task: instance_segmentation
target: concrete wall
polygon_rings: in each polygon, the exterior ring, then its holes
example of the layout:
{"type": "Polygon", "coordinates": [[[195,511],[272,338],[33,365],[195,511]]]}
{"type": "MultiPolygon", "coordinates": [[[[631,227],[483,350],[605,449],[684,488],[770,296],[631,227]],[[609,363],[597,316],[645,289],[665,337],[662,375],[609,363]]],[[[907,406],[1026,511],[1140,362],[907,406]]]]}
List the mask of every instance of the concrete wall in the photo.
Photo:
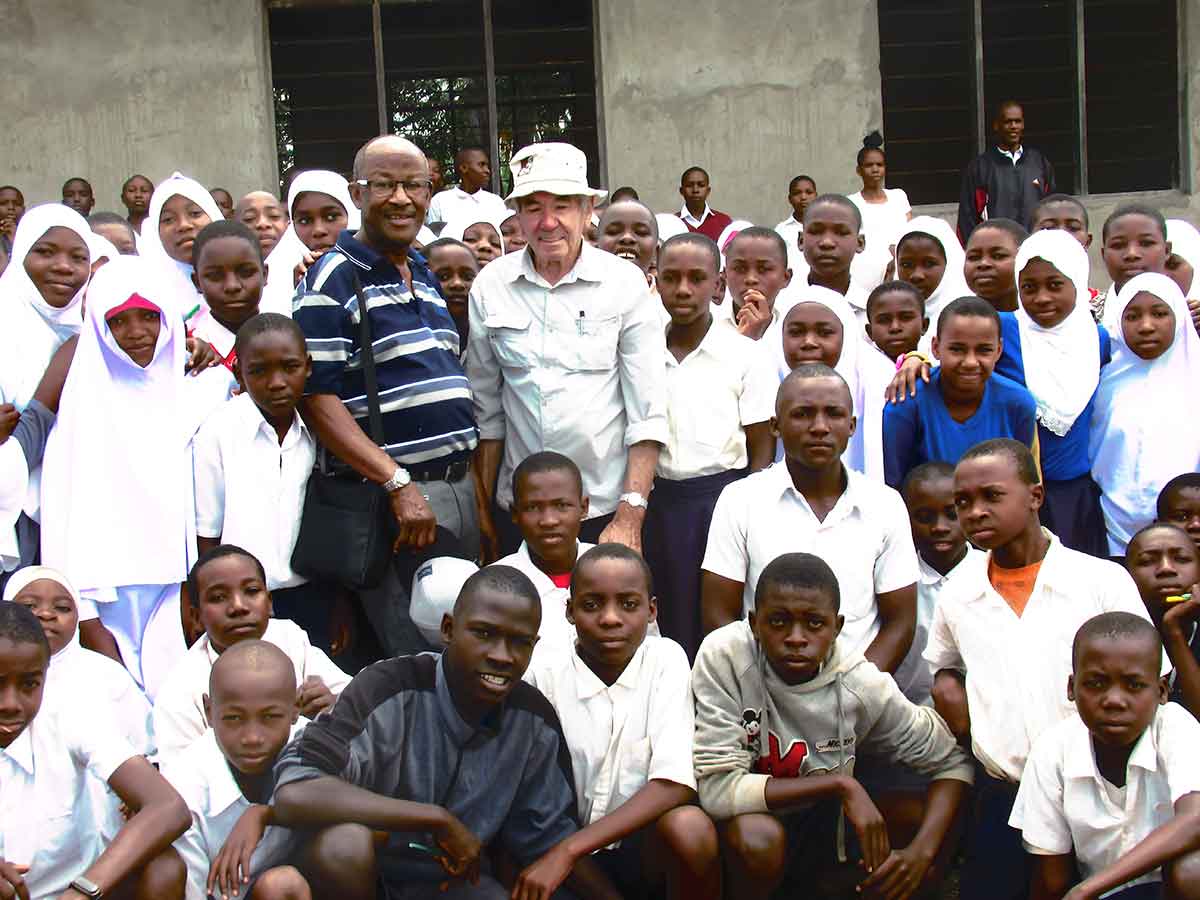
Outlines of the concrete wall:
{"type": "Polygon", "coordinates": [[[698,164],[708,169],[714,186],[710,204],[734,216],[773,226],[791,213],[785,195],[789,179],[802,172],[813,175],[822,191],[857,191],[854,158],[865,134],[882,125],[877,8],[874,0],[807,0],[801,3],[781,3],[776,0],[691,0],[687,4],[633,0],[598,0],[597,21],[609,185],[633,184],[650,207],[660,211],[680,207],[679,176],[688,165],[698,164]]]}
{"type": "Polygon", "coordinates": [[[97,195],[97,210],[125,211],[119,204],[120,185],[131,173],[142,172],[156,182],[178,168],[209,186],[220,185],[238,194],[277,182],[264,6],[255,0],[0,0],[0,57],[6,60],[3,90],[4,129],[0,129],[0,183],[14,183],[24,191],[27,204],[61,199],[61,182],[79,174],[91,180],[97,195]]]}

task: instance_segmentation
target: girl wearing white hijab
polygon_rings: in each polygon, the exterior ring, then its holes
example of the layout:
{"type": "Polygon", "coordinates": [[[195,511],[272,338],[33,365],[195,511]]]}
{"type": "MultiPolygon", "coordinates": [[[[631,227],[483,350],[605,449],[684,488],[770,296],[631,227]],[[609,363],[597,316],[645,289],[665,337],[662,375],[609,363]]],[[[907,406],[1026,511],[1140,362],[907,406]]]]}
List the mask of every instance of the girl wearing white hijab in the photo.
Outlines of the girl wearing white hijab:
{"type": "Polygon", "coordinates": [[[942,219],[930,216],[918,216],[909,221],[895,241],[895,278],[914,284],[925,298],[925,314],[930,324],[918,347],[922,351],[929,354],[939,314],[949,302],[960,297],[973,295],[964,278],[965,253],[953,229],[942,219]],[[920,259],[915,259],[912,253],[904,253],[905,246],[915,235],[931,239],[940,247],[945,266],[936,281],[920,259]]]}
{"type": "Polygon", "coordinates": [[[333,246],[342,230],[358,231],[361,226],[361,214],[350,197],[347,181],[335,172],[324,170],[308,170],[300,173],[292,180],[287,197],[287,210],[291,223],[266,259],[267,281],[260,304],[260,312],[274,312],[292,317],[292,302],[296,289],[295,268],[309,254],[323,252],[333,246]],[[322,208],[310,224],[302,213],[298,232],[296,205],[304,194],[316,195],[322,208]],[[339,205],[342,211],[341,216],[333,215],[339,205]]]}
{"type": "Polygon", "coordinates": [[[1045,495],[1040,521],[1068,547],[1097,556],[1108,556],[1098,490],[1090,475],[1088,436],[1102,366],[1110,362],[1110,335],[1092,319],[1088,301],[1089,259],[1082,245],[1064,230],[1041,230],[1028,237],[1019,248],[1014,268],[1020,304],[1014,313],[1000,313],[1003,351],[995,372],[1026,386],[1037,402],[1038,437],[1045,495]]]}
{"type": "Polygon", "coordinates": [[[139,241],[139,255],[156,267],[173,305],[186,320],[208,307],[192,281],[193,270],[191,252],[195,237],[206,224],[225,218],[208,190],[191,178],[175,172],[155,188],[139,241]]]}
{"type": "Polygon", "coordinates": [[[438,239],[451,239],[459,241],[470,248],[475,255],[481,269],[493,260],[505,254],[505,245],[501,230],[502,222],[498,217],[490,217],[480,212],[473,212],[464,216],[458,216],[445,224],[438,239]],[[484,228],[478,228],[479,225],[489,226],[484,228]]]}
{"type": "Polygon", "coordinates": [[[1171,253],[1166,262],[1166,273],[1175,280],[1187,300],[1194,325],[1200,333],[1200,277],[1196,277],[1200,270],[1200,232],[1190,223],[1180,219],[1167,219],[1167,239],[1171,246],[1171,253]]]}
{"type": "Polygon", "coordinates": [[[184,324],[179,307],[152,265],[137,257],[120,257],[99,269],[90,288],[84,326],[62,393],[57,423],[47,442],[42,489],[42,560],[78,584],[83,599],[96,604],[100,621],[113,636],[126,667],[151,698],[174,660],[185,650],[179,612],[179,588],[196,556],[192,479],[191,440],[202,419],[226,398],[226,384],[219,367],[187,378],[184,324]]]}
{"type": "Polygon", "coordinates": [[[1147,273],[1131,278],[1117,294],[1107,312],[1115,317],[1113,360],[1101,373],[1089,443],[1093,477],[1103,493],[1101,499],[1111,555],[1124,555],[1128,541],[1135,532],[1155,519],[1157,497],[1164,485],[1174,476],[1200,469],[1200,366],[1200,338],[1190,323],[1186,301],[1175,282],[1164,274],[1147,273]]]}
{"type": "Polygon", "coordinates": [[[19,223],[15,236],[11,260],[0,280],[0,403],[10,403],[24,410],[54,353],[65,340],[79,333],[82,322],[82,301],[90,271],[90,242],[96,238],[81,215],[61,204],[45,204],[29,209],[19,223]],[[41,285],[35,283],[27,265],[32,250],[39,261],[53,253],[56,258],[45,274],[38,276],[41,285]]]}

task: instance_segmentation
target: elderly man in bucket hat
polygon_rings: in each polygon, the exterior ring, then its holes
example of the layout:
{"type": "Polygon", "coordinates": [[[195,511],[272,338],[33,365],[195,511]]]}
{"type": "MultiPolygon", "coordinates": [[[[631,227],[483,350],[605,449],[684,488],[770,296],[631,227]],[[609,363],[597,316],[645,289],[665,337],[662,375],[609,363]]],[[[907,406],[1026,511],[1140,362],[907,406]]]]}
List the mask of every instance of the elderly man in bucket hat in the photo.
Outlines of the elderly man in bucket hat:
{"type": "Polygon", "coordinates": [[[586,157],[580,150],[562,142],[526,146],[510,160],[514,188],[507,199],[515,208],[529,246],[490,263],[475,280],[469,298],[470,331],[466,364],[481,438],[476,457],[477,493],[485,555],[516,552],[521,537],[511,520],[512,472],[529,454],[551,449],[567,456],[579,467],[590,506],[579,536],[585,542],[616,541],[640,551],[642,523],[660,449],[667,437],[665,343],[658,307],[642,273],[634,264],[586,244],[583,236],[595,203],[607,192],[588,187],[586,157]]]}

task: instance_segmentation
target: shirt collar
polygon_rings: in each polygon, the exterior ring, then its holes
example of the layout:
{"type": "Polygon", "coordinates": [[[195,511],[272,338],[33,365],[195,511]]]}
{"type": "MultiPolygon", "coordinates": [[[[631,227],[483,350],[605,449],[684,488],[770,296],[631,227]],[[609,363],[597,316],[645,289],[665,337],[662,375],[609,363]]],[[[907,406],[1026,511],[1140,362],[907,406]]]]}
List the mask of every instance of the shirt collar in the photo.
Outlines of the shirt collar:
{"type": "Polygon", "coordinates": [[[580,656],[576,648],[571,655],[572,664],[577,675],[577,696],[579,700],[586,700],[617,687],[627,691],[634,691],[638,682],[646,647],[645,639],[612,686],[607,685],[597,676],[580,656]]]}
{"type": "Polygon", "coordinates": [[[576,281],[599,283],[604,280],[606,273],[606,257],[613,259],[612,255],[597,249],[584,240],[578,257],[572,269],[552,287],[536,270],[531,249],[528,247],[521,251],[519,266],[508,275],[507,279],[511,284],[522,278],[530,283],[551,290],[576,281]]]}
{"type": "MultiPolygon", "coordinates": [[[[1076,712],[1071,720],[1069,739],[1064,754],[1064,775],[1069,778],[1102,779],[1095,761],[1091,734],[1076,712]]],[[[1154,719],[1139,738],[1131,753],[1127,764],[1127,768],[1136,768],[1149,772],[1157,771],[1157,750],[1154,733],[1158,712],[1154,719]]]]}
{"type": "Polygon", "coordinates": [[[693,217],[687,207],[685,202],[681,207],[680,218],[686,221],[695,221],[701,225],[712,213],[711,209],[706,202],[702,215],[699,218],[693,217]]]}
{"type": "Polygon", "coordinates": [[[503,703],[486,716],[477,728],[466,722],[460,714],[452,697],[445,672],[445,654],[438,655],[435,678],[438,706],[441,716],[454,743],[461,747],[469,743],[479,733],[493,735],[498,733],[504,706],[503,703]]]}
{"type": "MultiPolygon", "coordinates": [[[[847,478],[846,486],[833,508],[821,524],[829,524],[843,518],[859,505],[859,498],[862,492],[860,481],[865,476],[846,468],[843,463],[842,470],[847,478]]],[[[804,504],[811,512],[811,508],[807,500],[800,491],[795,488],[785,459],[769,467],[767,471],[776,473],[772,476],[777,480],[780,498],[790,492],[804,504]]]]}
{"type": "MultiPolygon", "coordinates": [[[[366,271],[381,269],[386,272],[389,279],[395,280],[398,272],[393,262],[373,247],[357,239],[352,231],[348,229],[341,232],[337,240],[335,247],[340,253],[361,270],[366,271]]],[[[432,278],[423,255],[410,247],[407,253],[407,259],[414,282],[419,281],[431,284],[432,278]]]]}
{"type": "Polygon", "coordinates": [[[203,769],[201,773],[208,785],[208,816],[216,816],[244,798],[225,757],[217,743],[214,730],[210,726],[201,738],[203,769]]]}
{"type": "Polygon", "coordinates": [[[980,555],[979,551],[967,544],[965,554],[953,568],[944,575],[940,573],[930,565],[918,553],[919,577],[920,583],[926,585],[937,585],[948,581],[967,569],[973,558],[980,555]]]}
{"type": "Polygon", "coordinates": [[[244,393],[230,401],[236,404],[239,417],[251,439],[260,434],[269,439],[271,443],[284,449],[288,449],[310,431],[297,411],[293,413],[293,420],[281,446],[274,428],[248,394],[244,393]]]}
{"type": "Polygon", "coordinates": [[[1004,148],[997,146],[996,148],[1001,154],[1015,163],[1018,160],[1023,156],[1023,146],[1018,146],[1015,150],[1011,151],[1005,150],[1004,148]]]}
{"type": "Polygon", "coordinates": [[[33,730],[36,723],[36,719],[27,725],[23,732],[6,748],[0,751],[30,776],[35,774],[34,750],[33,745],[33,730]]]}

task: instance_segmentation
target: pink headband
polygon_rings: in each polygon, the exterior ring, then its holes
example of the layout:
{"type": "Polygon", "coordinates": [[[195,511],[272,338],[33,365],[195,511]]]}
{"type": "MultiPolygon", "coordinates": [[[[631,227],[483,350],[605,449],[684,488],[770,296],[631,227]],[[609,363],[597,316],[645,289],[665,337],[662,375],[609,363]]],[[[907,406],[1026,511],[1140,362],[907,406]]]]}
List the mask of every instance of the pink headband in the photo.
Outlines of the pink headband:
{"type": "Polygon", "coordinates": [[[161,316],[162,312],[160,308],[156,305],[135,292],[128,297],[124,302],[108,311],[105,315],[105,322],[109,321],[118,315],[132,309],[141,309],[155,312],[161,316]]]}

